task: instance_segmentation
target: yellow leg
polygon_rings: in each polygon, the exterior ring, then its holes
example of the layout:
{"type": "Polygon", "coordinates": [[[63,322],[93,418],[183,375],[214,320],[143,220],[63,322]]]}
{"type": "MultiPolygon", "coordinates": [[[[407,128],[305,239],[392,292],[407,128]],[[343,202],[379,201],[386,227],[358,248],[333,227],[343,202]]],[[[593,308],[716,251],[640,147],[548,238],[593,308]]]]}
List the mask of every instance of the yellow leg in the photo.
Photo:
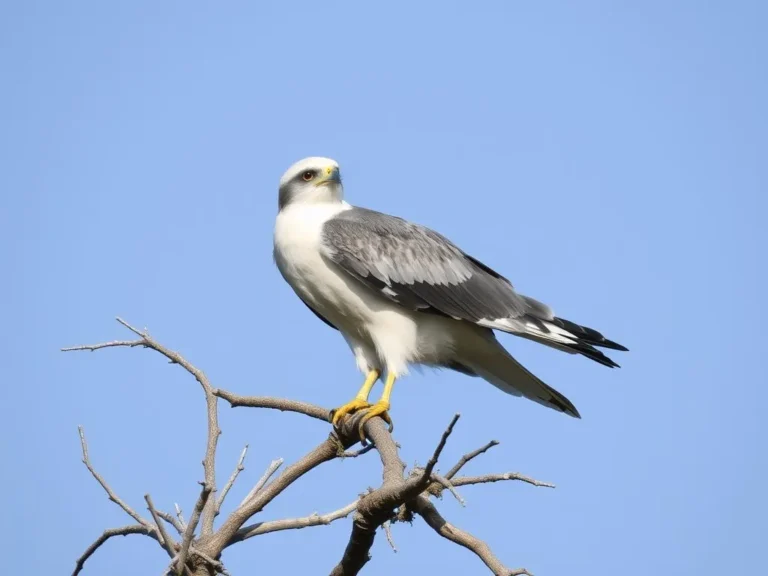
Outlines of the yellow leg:
{"type": "Polygon", "coordinates": [[[359,432],[362,443],[365,443],[365,439],[364,426],[367,421],[374,417],[379,416],[387,422],[389,426],[389,431],[393,432],[393,424],[388,412],[390,405],[390,399],[396,378],[393,374],[388,374],[386,379],[383,393],[379,401],[372,405],[360,422],[359,427],[359,432]]]}
{"type": "Polygon", "coordinates": [[[364,383],[354,399],[334,411],[332,421],[333,425],[337,426],[340,421],[345,415],[353,413],[360,410],[371,406],[368,400],[370,393],[380,374],[377,370],[371,370],[368,374],[364,383]]]}

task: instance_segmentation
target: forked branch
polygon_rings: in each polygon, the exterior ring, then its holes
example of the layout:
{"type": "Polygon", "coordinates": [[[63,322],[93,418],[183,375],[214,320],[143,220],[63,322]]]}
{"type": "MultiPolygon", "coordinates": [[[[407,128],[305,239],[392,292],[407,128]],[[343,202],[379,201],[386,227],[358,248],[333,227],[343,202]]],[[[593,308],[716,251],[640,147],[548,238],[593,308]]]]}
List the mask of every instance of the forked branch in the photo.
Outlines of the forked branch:
{"type": "Polygon", "coordinates": [[[429,499],[448,489],[464,504],[455,487],[511,480],[547,487],[554,486],[517,473],[457,476],[463,466],[498,443],[493,441],[461,457],[444,477],[436,473],[435,468],[459,417],[458,413],[453,417],[424,468],[415,468],[407,475],[396,444],[383,420],[377,417],[365,422],[365,435],[372,443],[362,449],[348,451],[358,440],[358,424],[364,412],[345,417],[338,428],[307,454],[274,476],[283,463],[282,458],[273,461],[245,497],[218,529],[214,529],[214,519],[221,511],[223,502],[243,469],[248,446],[243,449],[234,470],[216,499],[215,462],[219,430],[218,417],[218,398],[222,398],[233,407],[241,406],[295,412],[327,423],[330,411],[325,408],[304,402],[261,396],[243,396],[213,387],[207,376],[178,353],[160,344],[147,333],[118,318],[118,322],[139,337],[135,340],[123,340],[62,349],[66,351],[142,347],[152,349],[189,372],[203,388],[207,410],[207,442],[203,461],[204,477],[201,491],[188,522],[184,521],[180,506],[176,505],[176,517],[156,509],[148,493],[145,498],[153,521],[144,518],[117,495],[91,464],[83,428],[79,427],[83,463],[113,501],[137,523],[107,530],[78,558],[73,576],[79,574],[88,558],[111,537],[120,535],[143,534],[156,540],[172,558],[168,571],[195,576],[227,573],[218,558],[225,548],[239,542],[268,533],[330,524],[354,514],[350,537],[341,559],[332,572],[332,576],[355,576],[366,563],[377,529],[383,528],[393,549],[391,525],[418,513],[440,535],[474,552],[494,574],[506,576],[528,574],[524,569],[512,570],[505,567],[484,542],[447,522],[429,499]],[[247,523],[290,486],[324,463],[335,459],[357,456],[373,449],[378,452],[382,465],[382,485],[337,510],[321,515],[314,513],[309,516],[247,523]],[[178,544],[166,529],[164,522],[174,527],[182,537],[178,544]],[[196,538],[198,524],[203,527],[196,538]]]}

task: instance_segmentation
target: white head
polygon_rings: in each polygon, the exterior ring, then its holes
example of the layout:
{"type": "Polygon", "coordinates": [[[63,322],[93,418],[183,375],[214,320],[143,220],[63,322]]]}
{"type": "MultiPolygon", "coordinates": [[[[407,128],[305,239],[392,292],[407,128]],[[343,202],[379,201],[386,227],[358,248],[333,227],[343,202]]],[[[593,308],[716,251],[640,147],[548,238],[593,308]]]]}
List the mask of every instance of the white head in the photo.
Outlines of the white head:
{"type": "Polygon", "coordinates": [[[343,188],[338,163],[332,159],[320,157],[309,157],[295,163],[285,172],[280,181],[279,192],[279,211],[293,203],[316,203],[341,202],[343,195],[343,188]]]}

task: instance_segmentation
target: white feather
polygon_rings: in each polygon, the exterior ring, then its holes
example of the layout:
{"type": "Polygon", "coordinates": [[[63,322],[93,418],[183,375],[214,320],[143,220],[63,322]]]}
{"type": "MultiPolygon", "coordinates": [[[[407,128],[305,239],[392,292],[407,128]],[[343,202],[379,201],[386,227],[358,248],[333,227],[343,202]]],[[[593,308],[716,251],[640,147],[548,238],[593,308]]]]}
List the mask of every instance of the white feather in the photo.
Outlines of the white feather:
{"type": "Polygon", "coordinates": [[[355,355],[358,367],[363,373],[373,368],[384,369],[398,376],[406,374],[410,363],[438,364],[451,357],[454,346],[452,334],[445,318],[416,315],[366,287],[334,264],[323,257],[320,250],[323,224],[338,213],[352,208],[344,202],[297,203],[286,206],[277,216],[274,235],[274,257],[279,270],[288,283],[306,303],[340,330],[355,355]]]}

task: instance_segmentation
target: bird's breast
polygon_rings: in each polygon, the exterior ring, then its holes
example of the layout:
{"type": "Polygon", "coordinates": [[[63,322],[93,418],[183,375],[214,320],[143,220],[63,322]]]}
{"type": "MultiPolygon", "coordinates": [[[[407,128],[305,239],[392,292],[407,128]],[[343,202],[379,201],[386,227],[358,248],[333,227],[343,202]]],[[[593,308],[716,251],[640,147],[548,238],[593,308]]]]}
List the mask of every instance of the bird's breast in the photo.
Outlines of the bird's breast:
{"type": "Polygon", "coordinates": [[[325,222],[343,209],[343,205],[333,206],[306,206],[288,207],[279,214],[276,222],[274,240],[274,251],[275,261],[281,273],[287,282],[302,299],[339,328],[353,324],[357,326],[370,308],[362,301],[360,288],[357,282],[324,258],[321,253],[322,227],[325,222]]]}

